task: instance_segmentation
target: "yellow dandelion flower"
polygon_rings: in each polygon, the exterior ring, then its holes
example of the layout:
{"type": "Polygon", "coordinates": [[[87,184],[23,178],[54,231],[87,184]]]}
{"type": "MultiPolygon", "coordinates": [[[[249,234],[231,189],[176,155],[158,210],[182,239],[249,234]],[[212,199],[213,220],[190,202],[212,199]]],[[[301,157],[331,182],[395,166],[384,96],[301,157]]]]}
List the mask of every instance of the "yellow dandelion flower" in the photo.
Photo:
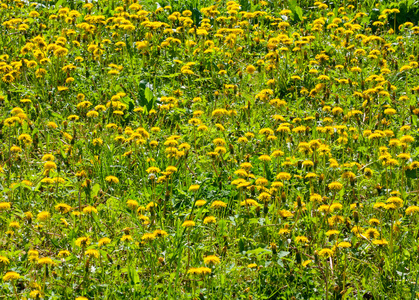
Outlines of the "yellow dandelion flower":
{"type": "Polygon", "coordinates": [[[204,206],[207,202],[208,201],[202,200],[197,200],[195,204],[196,207],[200,207],[204,206]]]}
{"type": "Polygon", "coordinates": [[[195,226],[195,222],[191,220],[187,220],[183,222],[182,227],[188,228],[193,227],[195,226]]]}
{"type": "Polygon", "coordinates": [[[99,247],[101,247],[110,243],[111,241],[112,240],[106,237],[99,239],[98,243],[99,247]]]}
{"type": "Polygon", "coordinates": [[[226,203],[222,201],[217,200],[215,201],[211,204],[211,208],[216,208],[214,209],[223,208],[227,207],[227,203],[226,203]]]}
{"type": "Polygon", "coordinates": [[[343,185],[341,183],[337,182],[333,182],[329,184],[328,183],[328,188],[333,191],[340,191],[343,187],[343,185]]]}
{"type": "Polygon", "coordinates": [[[116,177],[111,175],[109,176],[108,176],[104,179],[109,183],[113,183],[117,184],[119,183],[119,179],[116,177]]]}
{"type": "Polygon", "coordinates": [[[7,257],[3,256],[0,255],[0,265],[5,266],[5,265],[9,265],[10,263],[10,261],[7,257]]]}
{"type": "Polygon", "coordinates": [[[91,243],[91,241],[89,237],[80,237],[76,239],[75,244],[77,246],[83,248],[81,247],[85,247],[91,243]]]}
{"type": "Polygon", "coordinates": [[[5,211],[10,209],[11,207],[11,203],[9,202],[0,202],[0,211],[5,211]]]}
{"type": "Polygon", "coordinates": [[[204,257],[204,263],[207,265],[215,265],[220,263],[220,258],[214,255],[211,255],[204,257]]]}
{"type": "Polygon", "coordinates": [[[93,258],[99,258],[100,256],[100,254],[98,250],[94,249],[89,249],[85,251],[85,255],[90,257],[93,258]]]}
{"type": "Polygon", "coordinates": [[[44,212],[40,212],[37,216],[37,219],[40,221],[45,221],[51,217],[50,213],[46,211],[42,211],[44,212]]]}
{"type": "Polygon", "coordinates": [[[333,250],[332,250],[328,248],[325,248],[321,249],[318,253],[319,256],[326,258],[333,256],[334,253],[333,250]]]}
{"type": "Polygon", "coordinates": [[[8,281],[14,281],[19,279],[20,277],[21,276],[17,273],[12,271],[11,272],[7,272],[3,277],[3,281],[7,282],[8,281]]]}
{"type": "Polygon", "coordinates": [[[204,218],[203,222],[206,226],[208,224],[216,223],[216,218],[213,216],[207,216],[209,217],[205,217],[205,220],[204,218]]]}
{"type": "Polygon", "coordinates": [[[350,248],[352,246],[351,243],[347,242],[342,242],[338,243],[337,247],[340,248],[350,248]]]}
{"type": "Polygon", "coordinates": [[[53,265],[55,264],[51,258],[45,257],[43,258],[38,259],[37,264],[42,265],[53,265]]]}

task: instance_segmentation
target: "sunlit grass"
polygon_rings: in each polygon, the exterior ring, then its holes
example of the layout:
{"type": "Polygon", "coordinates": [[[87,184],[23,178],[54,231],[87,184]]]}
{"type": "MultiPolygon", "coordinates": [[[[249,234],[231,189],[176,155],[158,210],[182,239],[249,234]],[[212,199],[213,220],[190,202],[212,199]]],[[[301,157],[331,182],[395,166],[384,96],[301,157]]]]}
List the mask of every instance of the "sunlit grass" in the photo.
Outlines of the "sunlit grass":
{"type": "Polygon", "coordinates": [[[156,3],[113,0],[88,3],[75,1],[0,2],[0,140],[0,299],[13,299],[351,299],[416,299],[418,291],[418,217],[419,207],[418,86],[419,26],[406,21],[402,6],[347,1],[342,3],[257,1],[224,2],[156,3]]]}

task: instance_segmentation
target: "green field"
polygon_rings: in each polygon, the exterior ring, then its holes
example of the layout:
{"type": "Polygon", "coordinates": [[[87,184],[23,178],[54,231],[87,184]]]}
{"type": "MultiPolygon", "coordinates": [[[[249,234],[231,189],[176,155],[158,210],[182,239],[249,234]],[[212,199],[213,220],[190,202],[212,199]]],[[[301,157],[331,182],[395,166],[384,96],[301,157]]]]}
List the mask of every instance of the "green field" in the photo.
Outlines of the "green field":
{"type": "Polygon", "coordinates": [[[418,1],[283,1],[170,1],[162,2],[122,0],[98,1],[40,1],[0,0],[0,299],[307,299],[419,299],[419,255],[419,136],[418,125],[419,107],[419,5],[418,1]]]}

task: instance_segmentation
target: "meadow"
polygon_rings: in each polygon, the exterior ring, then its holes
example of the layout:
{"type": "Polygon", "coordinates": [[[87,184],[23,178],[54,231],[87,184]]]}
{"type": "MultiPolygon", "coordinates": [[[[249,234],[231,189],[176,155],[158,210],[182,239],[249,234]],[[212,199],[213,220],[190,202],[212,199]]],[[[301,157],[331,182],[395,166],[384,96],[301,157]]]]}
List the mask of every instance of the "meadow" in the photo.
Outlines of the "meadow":
{"type": "Polygon", "coordinates": [[[0,0],[0,299],[385,299],[419,299],[419,255],[419,132],[418,128],[419,4],[410,0],[400,2],[341,0],[321,2],[304,0],[176,1],[163,2],[127,0],[94,1],[0,0]]]}

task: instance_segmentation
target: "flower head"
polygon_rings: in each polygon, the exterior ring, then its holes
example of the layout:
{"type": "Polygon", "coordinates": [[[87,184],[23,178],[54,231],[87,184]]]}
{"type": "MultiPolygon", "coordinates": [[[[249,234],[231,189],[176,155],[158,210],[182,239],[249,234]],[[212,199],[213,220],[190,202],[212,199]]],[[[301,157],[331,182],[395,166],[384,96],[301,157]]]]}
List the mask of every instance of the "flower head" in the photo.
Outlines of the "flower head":
{"type": "Polygon", "coordinates": [[[220,261],[219,257],[218,257],[214,255],[211,255],[204,257],[204,263],[207,265],[215,265],[220,263],[220,261]]]}
{"type": "Polygon", "coordinates": [[[333,250],[332,250],[328,248],[325,248],[321,249],[318,253],[319,256],[327,258],[333,256],[334,253],[333,250]]]}
{"type": "Polygon", "coordinates": [[[3,276],[3,281],[14,281],[19,279],[20,277],[21,276],[17,273],[12,271],[8,272],[3,276]]]}
{"type": "Polygon", "coordinates": [[[187,220],[183,222],[182,227],[188,228],[193,227],[195,226],[195,222],[191,220],[187,220]]]}

